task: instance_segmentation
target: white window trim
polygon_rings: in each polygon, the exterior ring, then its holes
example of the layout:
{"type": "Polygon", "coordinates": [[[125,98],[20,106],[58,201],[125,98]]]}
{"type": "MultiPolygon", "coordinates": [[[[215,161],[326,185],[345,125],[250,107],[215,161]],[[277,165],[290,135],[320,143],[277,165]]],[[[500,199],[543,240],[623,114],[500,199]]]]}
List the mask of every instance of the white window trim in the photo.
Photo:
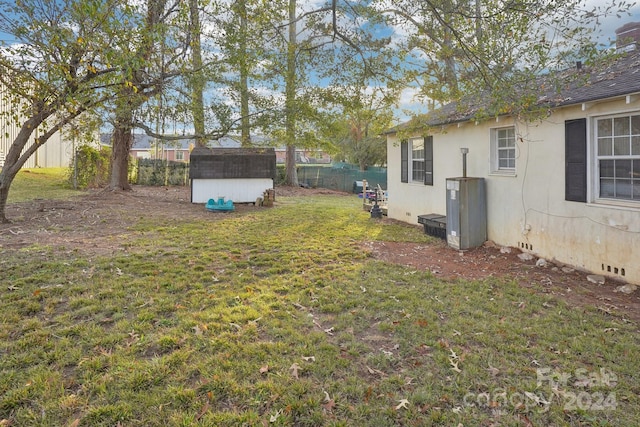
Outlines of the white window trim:
{"type": "Polygon", "coordinates": [[[490,175],[516,176],[516,165],[512,168],[500,168],[499,163],[498,152],[499,152],[497,136],[500,130],[509,129],[509,128],[514,129],[514,141],[515,159],[519,158],[518,157],[517,136],[514,125],[500,127],[490,128],[490,175]]]}
{"type": "Polygon", "coordinates": [[[594,206],[605,206],[610,208],[631,209],[640,209],[640,201],[620,198],[612,198],[600,197],[600,181],[599,168],[598,141],[597,122],[601,119],[609,119],[619,117],[627,117],[636,115],[640,115],[640,110],[626,110],[622,111],[618,111],[607,114],[592,115],[588,117],[589,121],[587,128],[587,154],[588,158],[587,169],[587,186],[588,202],[594,206]]]}
{"type": "MultiPolygon", "coordinates": [[[[420,180],[413,180],[413,160],[414,162],[413,153],[413,145],[414,141],[422,144],[422,149],[423,153],[425,152],[424,138],[420,137],[421,138],[412,138],[408,140],[408,145],[407,149],[408,153],[408,184],[424,184],[424,171],[423,174],[423,178],[420,180]]],[[[424,154],[423,155],[422,159],[414,159],[417,161],[422,161],[423,165],[423,172],[425,168],[425,159],[424,154]]]]}

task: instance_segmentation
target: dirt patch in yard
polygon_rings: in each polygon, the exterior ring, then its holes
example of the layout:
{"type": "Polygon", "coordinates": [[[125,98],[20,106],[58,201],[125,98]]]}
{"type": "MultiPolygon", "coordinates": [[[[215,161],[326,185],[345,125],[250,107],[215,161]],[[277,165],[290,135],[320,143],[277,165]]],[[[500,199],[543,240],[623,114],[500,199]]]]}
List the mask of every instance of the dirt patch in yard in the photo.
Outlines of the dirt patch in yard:
{"type": "MultiPolygon", "coordinates": [[[[128,227],[140,218],[165,220],[202,219],[214,221],[230,214],[206,212],[202,205],[190,203],[190,187],[157,187],[135,186],[133,191],[117,192],[98,190],[70,200],[41,200],[12,204],[7,207],[7,215],[14,222],[0,225],[0,253],[38,244],[65,248],[69,251],[108,256],[123,250],[120,235],[126,233],[128,227]]],[[[587,273],[551,263],[544,266],[536,266],[536,259],[525,261],[518,258],[519,250],[515,248],[504,249],[490,244],[471,250],[459,251],[449,248],[443,240],[427,244],[369,241],[363,243],[364,248],[376,259],[428,271],[445,280],[480,280],[493,277],[517,280],[522,286],[559,296],[575,307],[595,306],[604,312],[640,323],[640,289],[628,295],[618,290],[623,284],[609,279],[602,285],[587,280],[587,273]]],[[[278,187],[276,191],[276,205],[279,197],[325,194],[340,197],[354,197],[349,194],[331,190],[278,187]]],[[[251,204],[237,204],[236,212],[245,213],[265,208],[251,204]]],[[[422,228],[416,224],[416,232],[422,233],[422,228]]],[[[386,218],[381,221],[393,221],[386,218]]]]}
{"type": "Polygon", "coordinates": [[[523,253],[518,248],[502,248],[488,241],[483,247],[460,251],[448,247],[443,239],[434,243],[426,244],[372,241],[364,244],[365,248],[371,251],[373,257],[386,262],[394,263],[425,271],[429,271],[437,277],[447,280],[481,280],[491,278],[498,278],[516,281],[522,286],[561,297],[575,307],[594,306],[605,313],[618,316],[640,324],[640,289],[628,294],[621,290],[628,290],[624,283],[606,278],[604,285],[587,280],[590,273],[578,270],[562,264],[547,261],[538,263],[538,258],[523,260],[517,256],[523,253]]]}

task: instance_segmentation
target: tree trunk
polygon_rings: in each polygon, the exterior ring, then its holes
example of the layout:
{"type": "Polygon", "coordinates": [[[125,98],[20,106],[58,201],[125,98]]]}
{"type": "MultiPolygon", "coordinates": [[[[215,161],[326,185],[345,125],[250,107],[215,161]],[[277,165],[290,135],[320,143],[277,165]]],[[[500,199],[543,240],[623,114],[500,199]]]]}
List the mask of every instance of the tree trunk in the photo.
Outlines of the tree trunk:
{"type": "Polygon", "coordinates": [[[46,111],[42,111],[28,119],[21,127],[6,155],[4,164],[0,171],[0,223],[6,223],[10,222],[6,215],[6,206],[11,185],[15,177],[31,155],[43,144],[47,141],[48,136],[43,136],[41,141],[36,140],[31,145],[27,146],[34,131],[50,116],[50,112],[46,111]]]}
{"type": "Polygon", "coordinates": [[[296,113],[295,109],[296,99],[296,56],[297,44],[296,5],[296,0],[289,0],[289,38],[287,48],[287,61],[285,99],[285,134],[287,149],[285,174],[285,184],[295,186],[299,186],[296,167],[295,146],[296,124],[296,113]]]}
{"type": "Polygon", "coordinates": [[[6,206],[8,198],[10,187],[14,177],[9,176],[9,175],[4,173],[4,168],[0,175],[0,223],[8,223],[10,222],[6,216],[6,206]]]}
{"type": "Polygon", "coordinates": [[[189,0],[192,48],[192,59],[193,75],[191,76],[192,82],[192,112],[194,124],[195,138],[195,145],[198,147],[205,147],[207,142],[204,137],[205,131],[205,123],[203,94],[205,85],[202,73],[203,64],[201,52],[201,29],[198,5],[198,0],[189,0]]]}
{"type": "Polygon", "coordinates": [[[133,144],[133,140],[131,118],[126,119],[122,118],[116,121],[116,126],[113,132],[111,162],[111,176],[109,189],[114,190],[132,190],[128,180],[129,154],[131,148],[133,144]]]}
{"type": "Polygon", "coordinates": [[[250,120],[248,80],[249,72],[247,45],[248,30],[247,29],[247,15],[246,0],[239,0],[240,11],[240,45],[239,47],[241,51],[239,67],[240,79],[240,91],[241,125],[241,145],[244,147],[251,147],[250,126],[250,120]]]}
{"type": "Polygon", "coordinates": [[[285,185],[298,186],[299,184],[296,166],[296,147],[293,145],[287,145],[286,148],[285,171],[285,185]]]}

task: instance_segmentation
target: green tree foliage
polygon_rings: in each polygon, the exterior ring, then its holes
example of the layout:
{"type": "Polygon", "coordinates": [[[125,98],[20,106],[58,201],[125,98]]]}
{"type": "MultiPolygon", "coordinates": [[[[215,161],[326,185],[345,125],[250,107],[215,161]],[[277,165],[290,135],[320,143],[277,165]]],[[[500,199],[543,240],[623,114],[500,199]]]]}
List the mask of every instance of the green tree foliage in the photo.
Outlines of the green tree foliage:
{"type": "Polygon", "coordinates": [[[581,0],[556,1],[552,0],[516,0],[512,1],[492,0],[429,0],[418,2],[411,0],[373,0],[371,6],[386,19],[387,23],[401,30],[406,36],[398,38],[398,48],[405,53],[405,78],[420,90],[422,96],[443,103],[466,99],[459,107],[465,109],[472,108],[475,101],[491,96],[489,109],[478,111],[480,115],[505,113],[524,114],[534,106],[538,88],[536,78],[543,74],[572,66],[577,59],[587,62],[593,61],[603,54],[602,46],[597,46],[593,36],[598,33],[599,18],[608,15],[625,13],[631,4],[616,0],[589,7],[581,0]]]}
{"type": "MultiPolygon", "coordinates": [[[[170,2],[166,0],[147,0],[143,6],[136,7],[134,11],[138,20],[138,27],[126,29],[135,35],[134,42],[117,46],[116,50],[132,59],[119,70],[123,84],[119,87],[119,95],[112,107],[113,140],[110,189],[131,189],[128,180],[129,152],[133,143],[133,129],[144,125],[138,121],[136,116],[151,97],[158,96],[161,100],[173,80],[185,75],[191,70],[186,59],[191,45],[192,30],[190,20],[191,16],[189,6],[183,2],[170,2]]],[[[163,115],[161,103],[158,112],[163,115]]]]}
{"type": "Polygon", "coordinates": [[[0,173],[0,221],[6,222],[5,208],[9,190],[15,176],[31,155],[54,134],[83,115],[94,110],[116,96],[112,88],[118,85],[117,72],[130,57],[114,51],[113,46],[130,44],[132,33],[121,30],[126,23],[133,25],[130,10],[119,1],[55,0],[24,0],[19,2],[9,1],[0,1],[0,31],[11,36],[14,43],[4,45],[0,51],[0,75],[1,97],[12,104],[12,109],[2,111],[19,130],[6,156],[5,165],[0,173]]]}
{"type": "Polygon", "coordinates": [[[397,97],[396,91],[379,88],[371,88],[359,86],[344,86],[333,90],[333,96],[337,111],[333,116],[333,121],[329,122],[329,126],[324,128],[324,133],[335,145],[337,158],[359,165],[360,170],[364,171],[369,166],[382,165],[386,163],[386,137],[382,134],[393,125],[393,114],[392,107],[397,97]]]}

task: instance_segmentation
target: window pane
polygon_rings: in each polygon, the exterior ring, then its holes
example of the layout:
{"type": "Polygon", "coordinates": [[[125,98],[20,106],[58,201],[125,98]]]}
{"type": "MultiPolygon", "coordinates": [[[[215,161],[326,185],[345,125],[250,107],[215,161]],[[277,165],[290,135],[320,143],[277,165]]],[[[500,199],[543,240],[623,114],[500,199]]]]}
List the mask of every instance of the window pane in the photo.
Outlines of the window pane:
{"type": "Polygon", "coordinates": [[[424,179],[424,161],[413,161],[412,164],[412,180],[415,181],[423,181],[424,179]]]}
{"type": "Polygon", "coordinates": [[[597,148],[600,197],[640,201],[640,114],[606,119],[597,120],[597,148]]]}
{"type": "Polygon", "coordinates": [[[631,181],[630,179],[615,179],[615,197],[618,198],[631,199],[632,194],[631,181]]]}
{"type": "Polygon", "coordinates": [[[614,135],[616,136],[625,135],[629,135],[630,133],[630,117],[620,117],[614,119],[614,135]]]}
{"type": "Polygon", "coordinates": [[[632,150],[632,155],[640,155],[640,136],[633,136],[631,140],[632,150]]]}
{"type": "Polygon", "coordinates": [[[598,155],[601,156],[605,156],[612,155],[612,138],[602,138],[598,140],[598,155]]]}
{"type": "Polygon", "coordinates": [[[605,178],[612,178],[615,176],[614,173],[614,160],[601,160],[600,163],[600,177],[605,178]]]}
{"type": "Polygon", "coordinates": [[[512,145],[514,143],[515,137],[515,130],[512,128],[507,128],[505,129],[498,129],[498,140],[501,141],[505,141],[510,144],[512,145]]]}
{"type": "Polygon", "coordinates": [[[629,155],[630,153],[630,142],[628,137],[617,137],[615,138],[614,139],[614,155],[629,155]]]}
{"type": "Polygon", "coordinates": [[[611,197],[611,198],[615,197],[614,186],[614,180],[612,179],[601,179],[600,182],[600,197],[611,197]]]}
{"type": "Polygon", "coordinates": [[[615,177],[618,178],[631,178],[631,160],[615,160],[615,177]]]}
{"type": "Polygon", "coordinates": [[[412,141],[412,159],[424,159],[424,141],[422,140],[414,140],[416,141],[412,141]]]}
{"type": "Polygon", "coordinates": [[[598,120],[598,130],[597,128],[598,137],[601,137],[612,136],[612,120],[610,119],[600,119],[602,120],[598,120]]]}
{"type": "Polygon", "coordinates": [[[632,135],[640,135],[640,115],[636,115],[631,117],[631,131],[632,135]]]}
{"type": "Polygon", "coordinates": [[[504,152],[507,158],[510,159],[515,159],[515,149],[511,148],[513,149],[510,149],[504,150],[504,152]]]}

